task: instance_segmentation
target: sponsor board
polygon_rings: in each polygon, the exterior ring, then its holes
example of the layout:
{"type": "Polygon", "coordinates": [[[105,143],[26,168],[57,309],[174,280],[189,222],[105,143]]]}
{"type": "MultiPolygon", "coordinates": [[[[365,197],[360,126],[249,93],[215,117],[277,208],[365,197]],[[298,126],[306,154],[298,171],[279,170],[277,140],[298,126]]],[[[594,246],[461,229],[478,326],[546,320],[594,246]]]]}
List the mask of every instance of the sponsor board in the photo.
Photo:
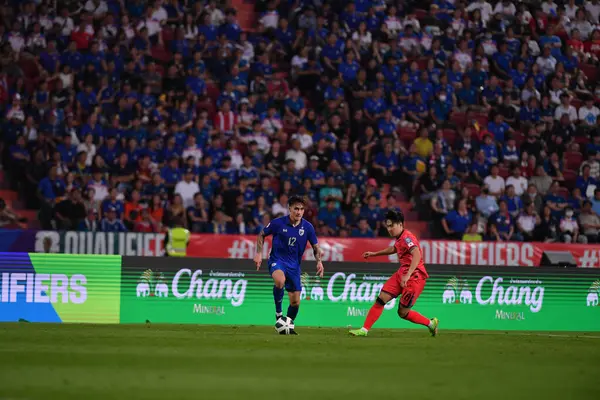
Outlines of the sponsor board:
{"type": "Polygon", "coordinates": [[[45,252],[44,247],[44,241],[49,241],[50,245],[50,252],[55,253],[79,254],[114,255],[137,256],[164,256],[164,241],[165,235],[161,233],[143,233],[129,232],[125,233],[101,232],[83,232],[67,231],[63,232],[53,231],[38,231],[35,236],[35,252],[45,252]]]}
{"type": "MultiPolygon", "coordinates": [[[[579,274],[575,271],[562,270],[552,274],[532,269],[509,269],[471,268],[456,270],[432,267],[425,289],[414,308],[426,316],[440,318],[448,329],[559,331],[600,331],[600,283],[599,274],[579,274]]],[[[151,268],[135,265],[134,257],[131,264],[124,262],[121,298],[121,323],[141,323],[147,321],[165,323],[235,324],[272,325],[274,320],[273,283],[268,273],[254,272],[246,266],[247,262],[233,261],[232,270],[216,269],[213,264],[191,268],[180,265],[163,265],[151,268]],[[233,265],[241,266],[238,271],[233,265]]],[[[361,272],[359,263],[344,271],[344,264],[331,264],[329,271],[322,279],[306,272],[302,274],[301,311],[296,321],[297,325],[334,327],[361,326],[384,283],[393,272],[393,268],[366,271],[371,264],[365,264],[361,272]]],[[[387,304],[376,328],[420,328],[399,318],[397,314],[398,303],[395,299],[387,304]]],[[[284,313],[287,302],[284,298],[284,313]]]]}
{"type": "Polygon", "coordinates": [[[23,321],[34,322],[119,323],[121,256],[91,256],[15,253],[0,253],[0,321],[8,322],[23,321]]]}
{"type": "MultiPolygon", "coordinates": [[[[420,244],[423,252],[423,257],[426,264],[495,266],[505,267],[516,266],[540,266],[544,251],[561,251],[571,253],[579,268],[600,268],[600,250],[598,246],[557,243],[481,242],[472,243],[452,241],[422,240],[420,244]]],[[[191,239],[187,254],[194,257],[211,258],[250,259],[255,256],[255,237],[239,235],[208,235],[194,234],[191,239]]],[[[326,237],[319,240],[324,262],[363,262],[362,254],[366,250],[375,250],[387,247],[395,242],[383,238],[369,239],[351,239],[326,237]]],[[[375,263],[388,262],[397,264],[397,255],[387,257],[371,258],[366,262],[375,263]]],[[[271,238],[267,236],[263,249],[263,256],[267,258],[270,251],[271,238]]],[[[304,254],[304,259],[309,261],[314,260],[313,252],[307,250],[304,254]]]]}
{"type": "MultiPolygon", "coordinates": [[[[273,281],[266,271],[256,272],[252,262],[246,260],[172,259],[144,257],[95,256],[16,253],[0,253],[0,321],[103,323],[141,323],[145,322],[250,325],[272,325],[274,320],[273,281]]],[[[430,277],[414,308],[426,316],[440,318],[445,329],[555,331],[600,331],[600,274],[596,270],[451,266],[433,266],[428,269],[430,277]]],[[[302,276],[301,311],[296,321],[297,326],[360,327],[384,283],[396,270],[393,264],[349,263],[326,263],[327,273],[322,279],[306,271],[302,276]]],[[[398,302],[394,300],[387,304],[375,328],[421,328],[399,318],[397,314],[398,302]]]]}
{"type": "MultiPolygon", "coordinates": [[[[600,250],[599,246],[560,243],[484,242],[471,243],[451,241],[424,240],[420,241],[425,264],[456,265],[471,265],[500,267],[515,266],[541,266],[543,253],[549,251],[570,253],[579,268],[600,268],[600,250]]],[[[87,254],[164,257],[164,234],[144,233],[66,232],[8,230],[0,232],[0,251],[12,251],[45,252],[45,245],[50,245],[50,253],[87,254]]],[[[244,235],[226,235],[192,234],[188,251],[188,256],[204,258],[239,259],[251,259],[255,253],[256,237],[244,235]]],[[[362,254],[365,250],[385,248],[389,245],[390,239],[333,238],[319,238],[324,262],[363,262],[362,254]]],[[[366,262],[375,263],[387,262],[396,263],[398,258],[393,255],[389,257],[371,258],[366,262]]],[[[266,258],[270,251],[271,238],[267,237],[263,249],[263,254],[266,258]]],[[[315,259],[311,250],[304,253],[304,259],[310,261],[315,259]]]]}

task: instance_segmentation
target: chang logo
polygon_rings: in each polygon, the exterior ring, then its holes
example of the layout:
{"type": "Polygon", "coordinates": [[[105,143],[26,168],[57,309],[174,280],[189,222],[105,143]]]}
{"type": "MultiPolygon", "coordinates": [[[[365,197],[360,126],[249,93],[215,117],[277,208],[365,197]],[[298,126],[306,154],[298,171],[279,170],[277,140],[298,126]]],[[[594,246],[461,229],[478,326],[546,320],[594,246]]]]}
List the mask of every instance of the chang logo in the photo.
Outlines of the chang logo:
{"type": "Polygon", "coordinates": [[[473,296],[466,279],[460,279],[456,277],[451,277],[448,281],[445,287],[442,297],[443,303],[455,303],[472,304],[473,296]]]}
{"type": "Polygon", "coordinates": [[[165,281],[164,275],[160,272],[149,270],[144,271],[140,277],[136,289],[136,297],[168,297],[169,292],[169,288],[165,281]]]}
{"type": "Polygon", "coordinates": [[[199,269],[194,271],[186,268],[177,271],[171,281],[167,280],[162,272],[153,271],[149,269],[143,272],[138,281],[135,291],[138,298],[145,298],[149,297],[166,298],[173,297],[177,299],[193,298],[200,299],[225,299],[231,301],[231,304],[236,307],[242,305],[244,301],[248,281],[244,279],[233,280],[229,278],[245,277],[243,273],[228,273],[211,271],[207,275],[208,278],[203,279],[203,271],[199,269]]]}
{"type": "Polygon", "coordinates": [[[301,300],[324,300],[324,291],[320,284],[320,278],[314,278],[314,282],[311,283],[311,276],[307,273],[303,273],[301,276],[302,289],[301,294],[301,300]]]}
{"type": "Polygon", "coordinates": [[[586,303],[588,307],[592,307],[597,306],[599,305],[600,285],[600,280],[595,280],[592,284],[589,289],[586,303]]]}

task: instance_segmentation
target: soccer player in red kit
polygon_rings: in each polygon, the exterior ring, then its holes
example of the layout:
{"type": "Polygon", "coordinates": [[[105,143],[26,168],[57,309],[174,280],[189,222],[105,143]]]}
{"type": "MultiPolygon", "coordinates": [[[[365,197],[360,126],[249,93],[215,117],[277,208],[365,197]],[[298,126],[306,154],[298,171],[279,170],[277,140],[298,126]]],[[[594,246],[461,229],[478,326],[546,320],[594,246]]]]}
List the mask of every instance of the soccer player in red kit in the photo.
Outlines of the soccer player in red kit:
{"type": "Polygon", "coordinates": [[[386,304],[393,299],[400,296],[398,315],[402,318],[416,324],[424,325],[428,328],[432,336],[437,336],[439,322],[437,318],[429,319],[417,312],[410,310],[423,290],[428,276],[422,257],[420,245],[416,237],[409,231],[404,228],[404,216],[402,212],[390,210],[386,213],[385,224],[389,234],[397,239],[394,245],[376,252],[365,252],[362,256],[366,259],[371,257],[389,255],[397,253],[401,267],[393,274],[383,286],[375,303],[371,308],[367,316],[363,327],[349,332],[352,336],[366,336],[371,328],[381,315],[386,304]]]}

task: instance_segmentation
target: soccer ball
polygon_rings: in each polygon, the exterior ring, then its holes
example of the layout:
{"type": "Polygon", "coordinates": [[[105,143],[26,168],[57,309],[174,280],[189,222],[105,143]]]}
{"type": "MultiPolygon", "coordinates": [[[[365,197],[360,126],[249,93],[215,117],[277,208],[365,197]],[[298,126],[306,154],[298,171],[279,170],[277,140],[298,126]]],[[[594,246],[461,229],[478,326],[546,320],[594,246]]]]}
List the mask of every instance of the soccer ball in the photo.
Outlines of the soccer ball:
{"type": "Polygon", "coordinates": [[[275,328],[278,333],[284,335],[290,334],[290,333],[294,328],[294,323],[292,319],[286,316],[280,318],[276,321],[275,328]]]}

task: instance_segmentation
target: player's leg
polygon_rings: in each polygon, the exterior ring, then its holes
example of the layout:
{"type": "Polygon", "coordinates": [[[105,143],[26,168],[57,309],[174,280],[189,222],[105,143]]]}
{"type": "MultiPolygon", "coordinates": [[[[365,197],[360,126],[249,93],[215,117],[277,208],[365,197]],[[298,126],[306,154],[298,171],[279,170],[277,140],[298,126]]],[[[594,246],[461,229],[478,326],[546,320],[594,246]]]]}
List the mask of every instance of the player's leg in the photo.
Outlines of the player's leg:
{"type": "Polygon", "coordinates": [[[302,289],[301,278],[299,271],[286,271],[285,289],[288,293],[289,301],[289,305],[287,313],[287,316],[293,320],[295,320],[298,314],[302,289]]]}
{"type": "Polygon", "coordinates": [[[285,276],[284,272],[278,264],[270,267],[270,272],[274,282],[273,293],[274,300],[276,311],[276,320],[282,316],[282,301],[284,296],[285,276]]]}
{"type": "Polygon", "coordinates": [[[425,287],[425,279],[419,276],[415,276],[408,280],[405,288],[403,288],[398,310],[398,314],[401,318],[416,324],[424,325],[429,329],[432,336],[436,336],[438,328],[439,322],[436,318],[430,319],[417,312],[412,310],[413,306],[425,287]]]}
{"type": "Polygon", "coordinates": [[[397,297],[401,290],[397,273],[394,273],[384,285],[375,302],[370,309],[362,328],[355,330],[351,330],[349,333],[354,336],[367,336],[368,332],[374,324],[380,317],[384,310],[384,307],[388,302],[397,297]]]}

